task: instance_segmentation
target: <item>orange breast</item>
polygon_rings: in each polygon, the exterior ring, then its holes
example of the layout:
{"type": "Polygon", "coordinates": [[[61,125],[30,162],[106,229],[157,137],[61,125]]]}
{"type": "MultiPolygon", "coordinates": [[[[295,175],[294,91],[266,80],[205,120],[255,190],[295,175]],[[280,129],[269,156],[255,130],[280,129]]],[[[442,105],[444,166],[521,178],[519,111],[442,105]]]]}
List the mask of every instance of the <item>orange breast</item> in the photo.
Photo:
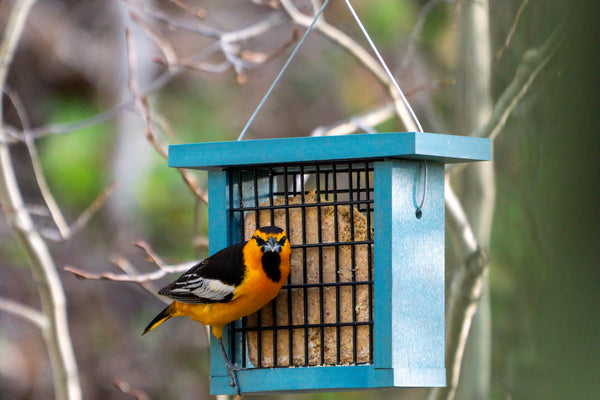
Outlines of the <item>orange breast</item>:
{"type": "Polygon", "coordinates": [[[219,338],[223,325],[258,311],[276,297],[288,277],[290,270],[289,256],[291,251],[288,243],[280,254],[281,260],[280,268],[281,278],[277,283],[268,278],[263,269],[261,263],[262,252],[255,246],[244,249],[244,257],[246,268],[244,279],[234,293],[233,299],[226,303],[194,304],[188,304],[176,302],[176,311],[178,315],[185,315],[203,324],[213,326],[213,333],[219,338]]]}

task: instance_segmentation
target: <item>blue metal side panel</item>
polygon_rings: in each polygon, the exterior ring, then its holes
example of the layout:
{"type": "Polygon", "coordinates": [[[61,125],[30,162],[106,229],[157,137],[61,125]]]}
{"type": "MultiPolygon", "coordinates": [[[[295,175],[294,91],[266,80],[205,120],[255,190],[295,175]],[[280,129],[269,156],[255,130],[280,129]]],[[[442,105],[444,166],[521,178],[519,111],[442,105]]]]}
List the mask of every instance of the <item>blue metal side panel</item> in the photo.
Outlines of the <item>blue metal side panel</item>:
{"type": "Polygon", "coordinates": [[[394,374],[394,386],[445,386],[444,341],[444,164],[428,162],[428,171],[427,192],[421,218],[417,218],[415,213],[423,192],[424,163],[411,161],[390,161],[392,168],[391,184],[392,200],[391,230],[390,234],[392,242],[392,288],[390,292],[392,299],[392,351],[394,374]]]}
{"type": "MultiPolygon", "coordinates": [[[[227,173],[222,171],[209,171],[208,176],[208,194],[209,198],[208,215],[210,223],[209,230],[209,254],[213,254],[229,245],[230,228],[228,208],[229,196],[229,186],[227,180],[227,173]]],[[[225,361],[222,355],[218,342],[211,333],[210,348],[210,364],[211,386],[217,377],[228,377],[225,361]]],[[[226,346],[229,340],[228,330],[224,329],[223,340],[226,346]]]]}
{"type": "MultiPolygon", "coordinates": [[[[361,365],[357,366],[315,367],[293,368],[255,369],[238,371],[238,380],[242,394],[255,394],[271,392],[294,392],[329,391],[376,388],[389,387],[393,379],[391,369],[377,369],[370,365],[361,365]]],[[[229,377],[220,377],[211,382],[217,381],[218,385],[211,385],[211,394],[235,394],[233,389],[228,385],[229,377]]]]}
{"type": "Polygon", "coordinates": [[[491,143],[489,139],[426,133],[403,132],[395,133],[363,134],[325,137],[306,137],[189,144],[173,145],[169,146],[169,166],[174,167],[211,169],[237,165],[252,165],[294,162],[355,159],[396,158],[424,159],[449,163],[464,161],[487,160],[491,159],[491,143]]]}

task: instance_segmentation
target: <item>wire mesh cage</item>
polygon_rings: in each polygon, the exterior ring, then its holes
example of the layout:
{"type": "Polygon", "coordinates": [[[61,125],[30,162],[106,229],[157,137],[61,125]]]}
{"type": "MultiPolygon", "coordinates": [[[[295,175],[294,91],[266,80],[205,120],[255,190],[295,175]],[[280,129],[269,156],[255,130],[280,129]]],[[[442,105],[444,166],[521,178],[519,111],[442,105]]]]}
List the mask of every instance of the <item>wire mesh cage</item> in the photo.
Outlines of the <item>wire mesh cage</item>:
{"type": "MultiPolygon", "coordinates": [[[[223,337],[229,355],[239,368],[237,375],[242,393],[361,389],[384,387],[445,386],[444,349],[444,163],[490,159],[491,149],[489,140],[422,133],[389,133],[338,137],[276,139],[169,146],[169,166],[208,169],[210,248],[211,254],[233,243],[247,240],[258,226],[274,225],[285,229],[292,247],[290,277],[275,300],[256,313],[230,324],[223,337]],[[417,205],[426,192],[426,203],[422,214],[416,213],[417,205]]],[[[211,394],[233,394],[223,357],[217,345],[211,341],[211,394]]]]}
{"type": "Polygon", "coordinates": [[[373,310],[372,303],[373,281],[372,275],[373,215],[373,162],[345,162],[341,163],[309,163],[280,166],[263,166],[259,169],[235,168],[227,170],[231,188],[230,219],[240,226],[234,231],[244,235],[235,240],[248,240],[258,226],[276,225],[285,229],[292,245],[291,272],[288,282],[274,301],[260,311],[235,323],[231,330],[238,347],[234,349],[234,357],[242,368],[261,368],[353,364],[368,364],[373,362],[373,310]]]}

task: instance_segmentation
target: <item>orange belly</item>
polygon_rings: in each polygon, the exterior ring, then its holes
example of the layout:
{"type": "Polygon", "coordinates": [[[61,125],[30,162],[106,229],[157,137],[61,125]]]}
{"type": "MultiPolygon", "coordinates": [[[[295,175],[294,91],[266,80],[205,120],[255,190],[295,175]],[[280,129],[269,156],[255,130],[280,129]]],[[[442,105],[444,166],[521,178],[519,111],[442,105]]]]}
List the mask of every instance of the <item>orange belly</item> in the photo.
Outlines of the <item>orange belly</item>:
{"type": "Polygon", "coordinates": [[[241,288],[235,292],[233,300],[225,303],[193,304],[183,303],[176,301],[174,303],[174,316],[187,316],[205,325],[211,325],[213,329],[213,333],[217,339],[221,337],[222,327],[228,323],[258,311],[276,297],[283,284],[287,278],[287,274],[283,277],[280,282],[274,282],[265,277],[263,271],[248,271],[241,288]]]}

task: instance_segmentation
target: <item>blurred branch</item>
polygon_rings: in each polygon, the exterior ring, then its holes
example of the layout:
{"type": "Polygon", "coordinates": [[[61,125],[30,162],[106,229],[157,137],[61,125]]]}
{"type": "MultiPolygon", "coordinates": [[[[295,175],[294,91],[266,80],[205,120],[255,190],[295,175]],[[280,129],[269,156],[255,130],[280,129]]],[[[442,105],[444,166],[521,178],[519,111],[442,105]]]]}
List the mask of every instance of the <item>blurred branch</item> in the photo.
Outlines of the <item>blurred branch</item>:
{"type": "MultiPolygon", "coordinates": [[[[101,280],[106,280],[126,282],[135,282],[139,283],[157,280],[168,274],[185,272],[198,262],[193,261],[172,265],[166,264],[154,251],[149,244],[143,241],[139,241],[133,244],[144,251],[148,257],[150,261],[154,263],[159,269],[149,273],[140,273],[134,270],[130,263],[122,257],[113,257],[112,262],[116,265],[125,270],[126,274],[117,274],[108,272],[97,274],[87,272],[72,266],[63,267],[66,271],[70,272],[80,279],[101,280]]],[[[206,239],[202,242],[207,244],[206,239]]]]}
{"type": "Polygon", "coordinates": [[[145,2],[140,2],[136,0],[122,0],[141,12],[167,25],[168,29],[179,30],[183,30],[211,38],[218,40],[223,33],[223,31],[210,27],[197,21],[192,23],[175,18],[159,9],[152,6],[145,2]]]}
{"type": "MultiPolygon", "coordinates": [[[[537,77],[550,60],[561,43],[560,34],[561,28],[559,25],[539,48],[535,49],[530,49],[526,51],[517,69],[513,78],[496,101],[489,119],[477,129],[470,133],[470,136],[479,137],[485,137],[495,140],[497,136],[501,133],[508,119],[520,101],[529,90],[537,77]]],[[[455,174],[465,168],[468,164],[453,164],[446,167],[446,172],[455,174]]]]}
{"type": "Polygon", "coordinates": [[[23,127],[23,135],[25,139],[25,143],[31,160],[34,176],[48,210],[58,230],[58,235],[52,235],[48,232],[42,232],[46,238],[57,241],[67,240],[84,227],[92,217],[102,206],[114,188],[114,184],[109,185],[78,218],[70,227],[66,220],[52,193],[45,177],[35,142],[29,133],[30,125],[25,109],[18,95],[8,88],[5,88],[5,92],[13,105],[15,109],[23,127]]]}
{"type": "Polygon", "coordinates": [[[527,92],[535,79],[546,65],[553,55],[561,42],[559,35],[561,31],[561,27],[559,25],[539,48],[526,51],[521,62],[517,68],[514,78],[504,90],[498,99],[492,112],[490,119],[482,126],[473,132],[471,136],[480,137],[486,137],[495,139],[505,125],[508,118],[518,103],[527,92]]]}
{"type": "MultiPolygon", "coordinates": [[[[311,136],[328,136],[352,134],[359,131],[363,131],[368,132],[378,125],[394,117],[395,113],[395,107],[393,101],[386,104],[373,110],[362,113],[343,120],[330,125],[317,127],[311,132],[311,136]]],[[[446,87],[454,84],[454,78],[449,78],[424,84],[405,91],[405,95],[409,95],[424,90],[431,90],[446,87]]]]}
{"type": "Polygon", "coordinates": [[[147,394],[142,391],[138,389],[132,388],[129,383],[121,379],[115,378],[113,381],[113,386],[123,393],[127,395],[136,400],[150,400],[150,398],[147,394]]]}
{"type": "MultiPolygon", "coordinates": [[[[150,112],[150,108],[147,97],[139,92],[139,90],[134,73],[135,69],[135,59],[129,30],[126,29],[126,42],[129,73],[128,85],[136,106],[145,123],[146,131],[146,138],[160,156],[168,160],[168,156],[166,147],[155,133],[153,128],[154,124],[150,112]]],[[[198,184],[194,176],[188,170],[177,168],[187,186],[193,193],[197,197],[208,205],[208,197],[198,184]]]]}
{"type": "Polygon", "coordinates": [[[0,297],[0,309],[12,314],[19,316],[35,324],[39,328],[43,330],[47,329],[48,325],[48,319],[45,314],[29,306],[20,303],[13,300],[0,297]]]}
{"type": "Polygon", "coordinates": [[[148,23],[143,19],[135,12],[130,12],[130,15],[133,21],[141,27],[145,32],[147,36],[151,38],[154,43],[161,51],[164,57],[165,62],[166,66],[170,69],[176,64],[177,60],[177,56],[175,51],[172,45],[168,41],[165,37],[158,32],[148,23]]]}
{"type": "MultiPolygon", "coordinates": [[[[107,272],[101,273],[91,273],[72,266],[65,266],[64,270],[71,273],[79,279],[98,280],[105,280],[123,282],[134,282],[139,283],[153,281],[157,280],[171,273],[180,273],[188,270],[197,263],[195,261],[172,265],[164,265],[155,271],[147,273],[119,274],[107,272]]],[[[122,266],[125,265],[125,259],[119,257],[113,259],[113,263],[123,269],[122,266]]]]}
{"type": "Polygon", "coordinates": [[[41,233],[47,238],[53,241],[64,241],[69,239],[85,227],[91,219],[103,206],[116,187],[116,183],[110,183],[98,196],[79,216],[75,221],[68,226],[68,230],[66,235],[64,235],[60,232],[57,234],[55,230],[42,230],[41,233]]]}
{"type": "MultiPolygon", "coordinates": [[[[320,33],[325,37],[348,52],[370,71],[389,93],[394,101],[396,112],[400,120],[408,131],[416,131],[417,128],[406,106],[403,102],[395,87],[378,61],[360,45],[349,36],[340,30],[329,24],[323,20],[319,20],[315,25],[314,29],[320,33]]],[[[312,23],[313,18],[301,13],[290,0],[280,0],[281,4],[292,20],[296,23],[307,28],[312,23]]]]}
{"type": "Polygon", "coordinates": [[[426,19],[430,12],[440,3],[448,0],[429,0],[420,10],[416,22],[409,39],[406,52],[402,59],[401,64],[401,69],[406,69],[413,59],[416,47],[417,40],[420,36],[426,19]]]}
{"type": "Polygon", "coordinates": [[[169,2],[175,5],[181,9],[199,19],[203,19],[205,18],[207,14],[206,10],[200,7],[194,5],[194,6],[188,4],[181,0],[169,0],[169,2]]]}
{"type": "Polygon", "coordinates": [[[508,47],[516,30],[517,25],[524,9],[528,2],[528,0],[523,0],[517,11],[515,18],[507,36],[503,45],[496,53],[493,59],[493,63],[494,62],[498,61],[502,56],[504,52],[508,47]]]}
{"type": "MultiPolygon", "coordinates": [[[[48,325],[42,330],[48,351],[53,374],[55,395],[56,399],[77,400],[81,398],[81,390],[76,362],[68,328],[65,294],[55,265],[46,243],[34,226],[32,219],[25,209],[14,168],[3,121],[4,111],[0,100],[0,203],[12,212],[5,213],[8,223],[27,256],[39,294],[43,313],[47,319],[48,325]]],[[[34,0],[19,0],[14,3],[4,32],[4,36],[0,45],[0,93],[4,93],[8,71],[30,10],[34,3],[34,0]]]]}
{"type": "Polygon", "coordinates": [[[30,123],[25,108],[18,95],[8,88],[5,91],[11,101],[15,109],[23,127],[23,136],[30,158],[35,179],[44,200],[52,218],[62,238],[64,238],[69,235],[69,227],[50,189],[45,176],[34,139],[29,135],[30,123]]]}
{"type": "Polygon", "coordinates": [[[452,188],[447,177],[445,183],[446,226],[457,254],[464,264],[464,268],[460,268],[453,278],[449,300],[446,325],[446,350],[445,357],[447,368],[448,381],[446,387],[429,390],[428,400],[453,399],[457,389],[464,352],[472,321],[483,289],[484,277],[488,269],[489,260],[486,252],[479,244],[461,203],[452,188]]]}
{"type": "MultiPolygon", "coordinates": [[[[144,96],[162,87],[183,72],[189,69],[195,69],[211,73],[224,73],[231,65],[232,60],[236,61],[238,70],[254,67],[272,59],[272,57],[267,56],[259,63],[248,57],[250,53],[246,52],[234,43],[240,41],[253,38],[280,24],[287,19],[281,11],[274,11],[263,19],[249,26],[230,32],[226,32],[207,27],[196,22],[192,23],[186,23],[186,27],[194,32],[210,38],[217,39],[217,42],[210,44],[192,57],[184,59],[180,59],[170,68],[145,87],[139,89],[139,95],[144,96]],[[221,51],[234,53],[224,55],[226,59],[223,63],[214,65],[203,61],[221,51]],[[240,56],[236,56],[238,52],[240,56]]],[[[29,133],[32,138],[37,139],[43,136],[65,134],[109,121],[115,118],[124,112],[136,106],[137,99],[131,98],[89,118],[71,123],[46,125],[30,129],[29,133]]],[[[152,7],[133,0],[123,0],[145,14],[165,23],[174,30],[182,26],[173,26],[173,18],[152,7]]],[[[0,143],[15,143],[25,140],[23,132],[16,128],[5,126],[5,133],[0,139],[0,143]]]]}

